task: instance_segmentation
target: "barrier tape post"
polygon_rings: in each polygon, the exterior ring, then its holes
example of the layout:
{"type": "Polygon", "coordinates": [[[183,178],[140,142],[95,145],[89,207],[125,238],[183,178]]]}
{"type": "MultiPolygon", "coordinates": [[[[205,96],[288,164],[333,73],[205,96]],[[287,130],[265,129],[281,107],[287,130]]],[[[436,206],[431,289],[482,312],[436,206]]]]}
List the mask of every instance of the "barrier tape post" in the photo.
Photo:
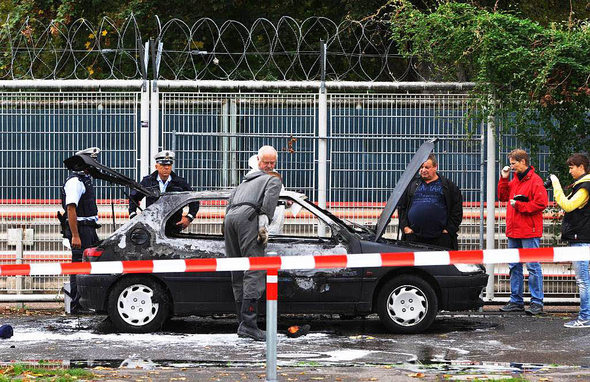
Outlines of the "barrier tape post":
{"type": "Polygon", "coordinates": [[[278,287],[278,273],[276,269],[268,269],[266,279],[267,283],[266,288],[266,353],[266,382],[277,382],[277,309],[278,287]]]}

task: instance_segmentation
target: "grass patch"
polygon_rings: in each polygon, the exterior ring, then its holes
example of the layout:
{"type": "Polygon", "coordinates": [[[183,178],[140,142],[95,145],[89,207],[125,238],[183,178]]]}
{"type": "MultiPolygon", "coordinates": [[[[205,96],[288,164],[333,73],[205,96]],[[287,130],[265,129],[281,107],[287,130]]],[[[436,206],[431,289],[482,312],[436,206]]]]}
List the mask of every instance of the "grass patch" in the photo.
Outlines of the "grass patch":
{"type": "Polygon", "coordinates": [[[0,368],[0,382],[11,381],[16,379],[29,380],[33,379],[37,381],[67,382],[71,381],[97,379],[96,378],[95,374],[87,370],[76,368],[71,369],[57,368],[46,368],[30,365],[17,364],[0,368]]]}
{"type": "Polygon", "coordinates": [[[301,362],[297,362],[296,366],[299,367],[317,367],[321,365],[319,362],[315,361],[299,361],[301,362]]]}

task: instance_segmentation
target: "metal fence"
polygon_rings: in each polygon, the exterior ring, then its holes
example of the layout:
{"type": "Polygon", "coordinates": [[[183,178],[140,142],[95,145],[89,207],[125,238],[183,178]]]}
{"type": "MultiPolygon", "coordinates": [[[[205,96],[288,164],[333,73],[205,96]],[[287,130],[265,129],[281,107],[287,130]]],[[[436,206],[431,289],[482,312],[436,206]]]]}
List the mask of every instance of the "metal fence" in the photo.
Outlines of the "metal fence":
{"type": "MultiPolygon", "coordinates": [[[[202,87],[203,83],[144,83],[142,88],[131,82],[118,81],[118,89],[106,91],[97,86],[82,90],[6,91],[0,94],[0,125],[2,165],[0,212],[0,259],[3,263],[17,261],[14,247],[8,245],[7,234],[9,228],[33,228],[33,244],[24,247],[23,259],[27,261],[52,261],[69,258],[69,253],[62,245],[55,213],[59,208],[59,191],[66,174],[61,161],[75,150],[95,145],[102,149],[101,162],[138,180],[153,164],[148,155],[164,148],[176,150],[175,170],[197,189],[225,189],[235,186],[247,170],[248,159],[262,144],[271,144],[279,150],[278,168],[288,189],[304,192],[314,201],[325,199],[326,206],[338,215],[362,224],[375,224],[391,190],[414,152],[425,139],[440,138],[435,148],[440,170],[461,188],[464,200],[464,218],[460,233],[460,249],[483,248],[483,204],[485,200],[485,128],[465,118],[468,111],[468,94],[454,83],[425,89],[414,84],[405,89],[397,84],[383,85],[384,90],[368,90],[360,85],[343,91],[335,83],[324,99],[315,83],[296,89],[292,87],[265,89],[262,83],[249,88],[226,87],[220,90],[202,87]],[[321,109],[325,101],[325,122],[321,109]]],[[[126,197],[121,188],[98,182],[99,213],[103,226],[99,231],[99,237],[106,237],[126,219],[126,197]]],[[[26,298],[27,294],[57,295],[63,279],[51,277],[24,279],[5,277],[0,280],[1,297],[26,298]]],[[[554,265],[547,274],[546,296],[562,299],[573,297],[577,290],[566,265],[554,265]]],[[[506,297],[506,270],[498,266],[495,279],[497,299],[506,297]]],[[[497,247],[505,247],[503,209],[500,205],[496,227],[497,247]]],[[[503,166],[506,150],[517,145],[508,134],[499,150],[497,168],[503,166]]],[[[213,221],[197,221],[192,226],[208,232],[222,223],[217,216],[213,221]]],[[[395,215],[386,235],[394,238],[397,233],[397,220],[395,215]]]]}
{"type": "Polygon", "coordinates": [[[321,77],[320,39],[326,42],[326,79],[338,81],[401,81],[424,80],[427,75],[424,68],[399,54],[397,44],[391,37],[390,20],[386,17],[336,21],[321,17],[311,17],[301,20],[286,16],[274,21],[262,18],[256,19],[250,24],[244,24],[236,20],[217,21],[203,16],[190,25],[179,18],[161,22],[157,16],[138,20],[131,14],[127,19],[117,21],[106,16],[94,24],[84,17],[67,23],[54,20],[38,20],[33,17],[17,20],[7,16],[0,28],[0,79],[118,79],[125,80],[141,78],[178,80],[182,79],[195,80],[213,79],[232,80],[313,80],[321,77]],[[142,36],[141,30],[151,33],[142,36]]]}
{"type": "MultiPolygon", "coordinates": [[[[56,223],[56,212],[61,209],[61,187],[68,173],[61,161],[79,149],[94,146],[102,147],[101,161],[134,178],[137,176],[137,134],[139,99],[137,92],[114,91],[68,91],[48,92],[32,91],[0,92],[0,150],[2,158],[0,169],[3,175],[0,179],[0,257],[2,263],[18,261],[15,245],[10,245],[7,236],[10,229],[19,228],[29,229],[33,236],[31,242],[23,247],[22,262],[70,261],[70,254],[63,245],[59,227],[56,223]]],[[[0,290],[10,293],[57,293],[63,284],[64,277],[44,276],[26,278],[0,277],[0,290]]],[[[99,235],[104,238],[113,230],[111,201],[119,218],[118,227],[123,221],[123,195],[119,189],[97,180],[97,194],[103,226],[99,235]]]]}

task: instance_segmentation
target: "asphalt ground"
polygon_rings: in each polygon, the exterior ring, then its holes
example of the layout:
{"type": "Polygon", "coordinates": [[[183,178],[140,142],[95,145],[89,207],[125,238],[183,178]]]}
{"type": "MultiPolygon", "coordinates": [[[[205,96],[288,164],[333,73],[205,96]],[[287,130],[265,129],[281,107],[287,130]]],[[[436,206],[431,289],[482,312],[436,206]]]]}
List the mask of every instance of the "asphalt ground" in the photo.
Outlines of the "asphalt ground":
{"type": "MultiPolygon", "coordinates": [[[[332,381],[489,380],[518,377],[528,381],[590,381],[590,329],[565,329],[562,324],[577,314],[578,306],[547,306],[545,317],[529,317],[523,314],[506,314],[498,312],[499,305],[487,305],[483,312],[441,314],[427,334],[408,336],[393,335],[385,332],[376,319],[358,320],[343,320],[321,317],[304,317],[315,333],[292,342],[279,335],[279,368],[277,372],[279,381],[332,381]],[[327,361],[325,355],[354,350],[367,353],[352,360],[327,361]],[[301,357],[299,361],[286,363],[286,356],[301,357]]],[[[114,336],[104,326],[104,317],[86,316],[76,318],[64,315],[62,303],[0,304],[0,320],[14,323],[16,336],[26,328],[38,326],[44,329],[39,336],[63,332],[69,335],[78,332],[95,335],[92,340],[80,347],[65,345],[58,340],[21,342],[8,340],[0,341],[0,360],[6,362],[27,361],[54,356],[57,362],[76,359],[71,365],[93,370],[98,380],[113,381],[265,381],[264,344],[247,342],[229,345],[210,343],[204,353],[198,351],[193,343],[172,343],[177,339],[235,336],[234,318],[192,318],[175,321],[160,338],[172,340],[168,345],[157,345],[170,348],[168,363],[156,360],[159,353],[151,347],[143,348],[121,337],[122,348],[108,339],[114,336]],[[122,356],[130,354],[135,356],[121,363],[122,356]],[[76,322],[80,325],[79,330],[71,325],[76,322]],[[106,353],[98,351],[101,345],[106,353]]],[[[295,318],[280,318],[279,328],[294,322],[295,318]]]]}

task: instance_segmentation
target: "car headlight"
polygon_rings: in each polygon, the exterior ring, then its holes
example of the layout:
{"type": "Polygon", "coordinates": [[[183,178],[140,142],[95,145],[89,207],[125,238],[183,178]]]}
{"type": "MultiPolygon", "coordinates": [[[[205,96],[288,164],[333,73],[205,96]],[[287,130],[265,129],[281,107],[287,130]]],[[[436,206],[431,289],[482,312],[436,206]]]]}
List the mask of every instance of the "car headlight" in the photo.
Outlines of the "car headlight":
{"type": "Polygon", "coordinates": [[[454,264],[454,265],[457,269],[459,271],[463,273],[473,273],[480,272],[481,268],[476,264],[454,264]]]}

